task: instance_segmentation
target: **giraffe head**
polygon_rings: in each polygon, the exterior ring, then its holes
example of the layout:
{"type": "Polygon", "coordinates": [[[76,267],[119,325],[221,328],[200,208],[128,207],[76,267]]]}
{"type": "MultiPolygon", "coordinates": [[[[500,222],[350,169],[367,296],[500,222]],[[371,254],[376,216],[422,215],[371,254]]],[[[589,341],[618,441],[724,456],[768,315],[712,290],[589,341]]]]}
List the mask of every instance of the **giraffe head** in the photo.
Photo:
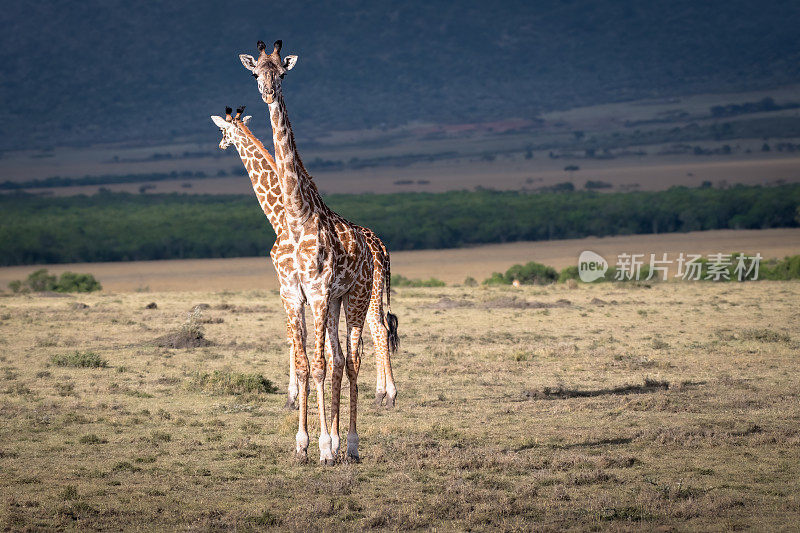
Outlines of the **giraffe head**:
{"type": "Polygon", "coordinates": [[[219,144],[220,149],[225,150],[232,144],[239,140],[246,140],[246,136],[236,124],[239,123],[246,125],[252,117],[250,116],[240,117],[244,110],[244,106],[237,109],[237,115],[231,116],[232,110],[230,107],[226,107],[226,113],[225,118],[218,116],[211,116],[212,121],[219,127],[222,133],[222,138],[219,144]]]}
{"type": "Polygon", "coordinates": [[[258,41],[257,45],[259,52],[258,60],[247,54],[241,54],[239,57],[244,66],[248,69],[257,80],[259,90],[265,103],[270,104],[275,100],[275,96],[280,93],[282,80],[286,72],[292,69],[297,61],[297,55],[288,55],[282,60],[280,56],[282,41],[278,40],[274,44],[272,53],[268,53],[264,41],[258,41]]]}

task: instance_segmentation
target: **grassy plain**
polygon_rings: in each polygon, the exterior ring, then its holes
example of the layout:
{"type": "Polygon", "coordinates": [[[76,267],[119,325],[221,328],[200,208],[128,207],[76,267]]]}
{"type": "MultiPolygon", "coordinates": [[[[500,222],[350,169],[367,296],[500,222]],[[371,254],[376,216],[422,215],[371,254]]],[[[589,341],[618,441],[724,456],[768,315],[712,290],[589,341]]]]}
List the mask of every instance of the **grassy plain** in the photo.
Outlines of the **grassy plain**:
{"type": "MultiPolygon", "coordinates": [[[[362,464],[297,464],[292,456],[297,414],[283,410],[287,370],[283,312],[276,291],[106,292],[69,297],[11,296],[0,297],[0,525],[10,529],[54,529],[351,530],[362,529],[641,530],[794,530],[800,507],[800,319],[798,282],[716,283],[485,288],[397,289],[392,306],[400,318],[401,349],[393,361],[399,392],[397,409],[390,411],[370,405],[375,378],[371,342],[367,339],[361,377],[359,426],[362,464]],[[201,320],[210,346],[191,349],[160,348],[156,339],[181,327],[191,309],[208,303],[201,320]]],[[[311,452],[318,434],[312,407],[311,452]]]]}

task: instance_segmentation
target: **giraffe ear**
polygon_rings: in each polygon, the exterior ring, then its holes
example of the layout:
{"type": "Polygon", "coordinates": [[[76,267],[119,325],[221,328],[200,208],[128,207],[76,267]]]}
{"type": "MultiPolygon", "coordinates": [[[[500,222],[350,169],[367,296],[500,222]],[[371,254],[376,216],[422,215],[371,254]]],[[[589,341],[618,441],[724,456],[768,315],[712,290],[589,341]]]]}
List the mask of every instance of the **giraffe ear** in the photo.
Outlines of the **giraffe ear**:
{"type": "Polygon", "coordinates": [[[212,121],[221,129],[227,129],[230,125],[225,119],[219,116],[211,116],[212,121]]]}
{"type": "Polygon", "coordinates": [[[241,54],[238,56],[244,67],[251,71],[255,70],[257,62],[251,55],[247,54],[241,54]]]}
{"type": "Polygon", "coordinates": [[[241,119],[242,123],[245,125],[247,125],[252,118],[252,116],[245,116],[245,117],[241,119]]]}
{"type": "Polygon", "coordinates": [[[292,69],[295,65],[297,61],[298,57],[299,56],[293,55],[287,55],[284,59],[284,68],[288,71],[292,69]]]}

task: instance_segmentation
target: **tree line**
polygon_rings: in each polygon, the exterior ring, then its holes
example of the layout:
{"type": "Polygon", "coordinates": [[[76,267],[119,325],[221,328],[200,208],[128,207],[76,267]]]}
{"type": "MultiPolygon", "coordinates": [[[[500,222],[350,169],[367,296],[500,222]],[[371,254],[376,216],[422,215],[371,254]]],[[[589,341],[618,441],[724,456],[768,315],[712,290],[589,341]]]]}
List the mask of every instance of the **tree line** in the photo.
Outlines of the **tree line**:
{"type": "MultiPolygon", "coordinates": [[[[419,193],[327,195],[326,202],[345,218],[374,229],[392,251],[400,250],[461,247],[474,244],[632,234],[675,232],[729,228],[752,229],[799,226],[800,183],[773,187],[737,186],[725,189],[674,187],[665,191],[650,192],[600,193],[589,191],[534,193],[486,190],[439,193],[419,193]]],[[[253,196],[157,194],[145,195],[106,192],[91,196],[47,197],[20,194],[0,195],[0,265],[192,258],[206,258],[266,255],[276,237],[253,196]]]]}

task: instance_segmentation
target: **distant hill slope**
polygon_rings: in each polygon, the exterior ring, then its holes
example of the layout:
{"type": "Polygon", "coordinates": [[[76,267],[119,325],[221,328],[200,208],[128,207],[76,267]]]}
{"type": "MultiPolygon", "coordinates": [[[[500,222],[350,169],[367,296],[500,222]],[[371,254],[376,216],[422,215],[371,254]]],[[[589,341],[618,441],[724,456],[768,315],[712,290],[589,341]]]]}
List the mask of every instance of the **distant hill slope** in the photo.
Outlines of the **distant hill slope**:
{"type": "Polygon", "coordinates": [[[371,1],[274,3],[236,0],[218,1],[125,2],[117,0],[11,2],[0,11],[0,97],[5,107],[0,125],[0,149],[118,140],[166,140],[177,136],[212,140],[217,136],[207,117],[227,105],[249,104],[254,115],[263,109],[255,86],[236,56],[242,52],[255,53],[255,40],[284,40],[284,52],[301,56],[297,68],[286,77],[285,92],[293,121],[304,136],[326,130],[389,126],[416,120],[456,123],[511,117],[531,117],[544,110],[646,97],[756,89],[800,82],[800,3],[793,1],[753,2],[749,0],[648,2],[605,0],[475,2],[429,1],[382,7],[371,1]]]}

